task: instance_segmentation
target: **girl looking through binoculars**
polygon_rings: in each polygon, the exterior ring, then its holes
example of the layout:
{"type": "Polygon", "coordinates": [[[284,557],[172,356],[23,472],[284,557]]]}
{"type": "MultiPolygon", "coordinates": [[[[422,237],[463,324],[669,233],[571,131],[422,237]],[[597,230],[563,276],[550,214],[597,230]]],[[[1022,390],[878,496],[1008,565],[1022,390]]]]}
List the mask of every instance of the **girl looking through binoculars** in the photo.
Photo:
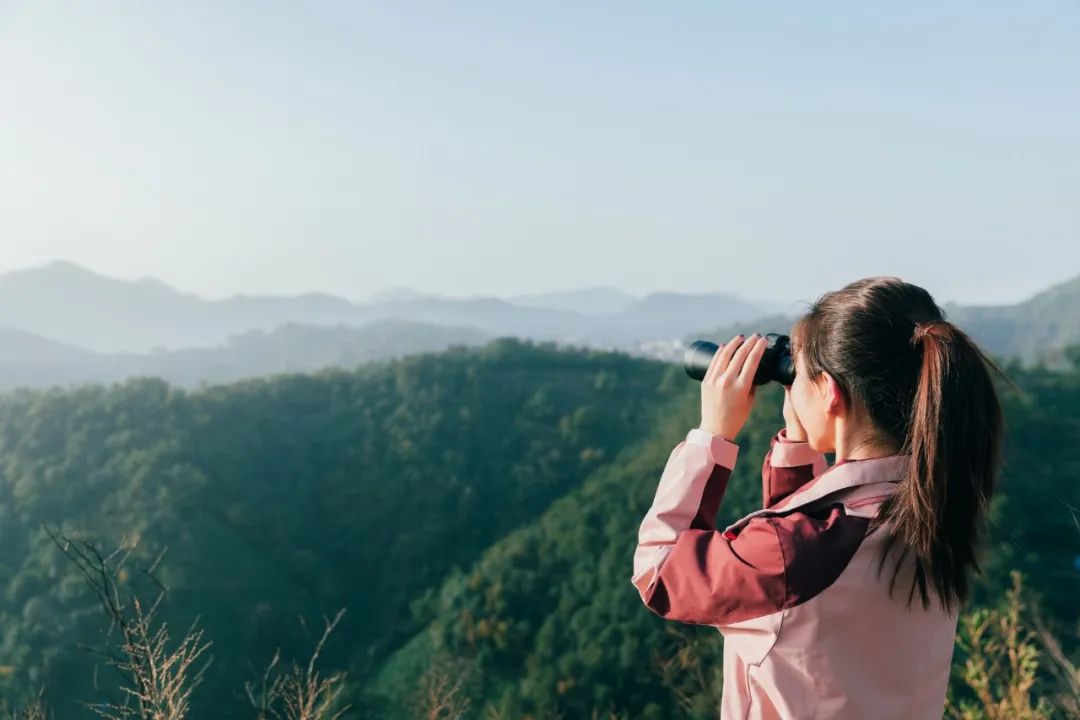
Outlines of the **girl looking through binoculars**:
{"type": "Polygon", "coordinates": [[[977,569],[978,534],[999,473],[1003,418],[991,371],[1002,373],[965,333],[948,321],[927,290],[893,277],[870,277],[821,296],[792,327],[787,365],[782,352],[786,336],[736,336],[709,357],[701,379],[701,421],[672,451],[639,531],[631,581],[646,606],[661,618],[716,627],[725,637],[721,718],[940,718],[943,712],[959,609],[969,595],[969,575],[977,569]],[[715,527],[716,516],[739,453],[737,438],[755,402],[757,386],[773,378],[785,384],[784,425],[773,436],[762,464],[762,507],[725,528],[715,527]],[[836,453],[831,467],[824,453],[836,453]]]}

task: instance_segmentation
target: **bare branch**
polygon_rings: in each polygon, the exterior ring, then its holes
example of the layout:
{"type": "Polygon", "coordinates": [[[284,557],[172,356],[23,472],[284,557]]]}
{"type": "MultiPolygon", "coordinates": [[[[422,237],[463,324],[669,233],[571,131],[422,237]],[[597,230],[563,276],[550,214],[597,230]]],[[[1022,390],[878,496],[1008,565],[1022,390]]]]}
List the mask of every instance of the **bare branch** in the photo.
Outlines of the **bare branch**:
{"type": "MultiPolygon", "coordinates": [[[[345,612],[343,607],[332,621],[324,616],[324,630],[305,666],[301,667],[294,662],[288,670],[279,673],[274,670],[280,659],[279,649],[263,674],[258,690],[252,682],[245,683],[245,691],[249,700],[258,713],[256,720],[338,720],[349,709],[349,705],[334,709],[340,704],[345,687],[345,672],[339,672],[323,677],[316,668],[328,638],[339,623],[345,612]]],[[[301,615],[300,623],[306,630],[306,623],[301,615]]]]}
{"type": "MultiPolygon", "coordinates": [[[[106,702],[85,704],[96,715],[107,720],[185,720],[189,714],[192,692],[200,685],[211,662],[210,658],[202,659],[212,643],[203,640],[203,631],[197,628],[199,618],[195,619],[175,648],[170,649],[170,637],[166,623],[156,621],[156,613],[167,591],[155,575],[165,551],[161,551],[143,573],[159,590],[149,609],[145,609],[136,594],[125,600],[120,591],[120,571],[130,560],[139,539],[126,539],[120,548],[104,556],[93,541],[71,539],[45,525],[46,531],[53,541],[76,566],[97,597],[109,621],[106,639],[110,643],[114,631],[119,631],[118,647],[101,650],[91,650],[121,675],[121,700],[107,696],[106,702]]],[[[94,667],[94,686],[98,689],[98,669],[94,667]]]]}

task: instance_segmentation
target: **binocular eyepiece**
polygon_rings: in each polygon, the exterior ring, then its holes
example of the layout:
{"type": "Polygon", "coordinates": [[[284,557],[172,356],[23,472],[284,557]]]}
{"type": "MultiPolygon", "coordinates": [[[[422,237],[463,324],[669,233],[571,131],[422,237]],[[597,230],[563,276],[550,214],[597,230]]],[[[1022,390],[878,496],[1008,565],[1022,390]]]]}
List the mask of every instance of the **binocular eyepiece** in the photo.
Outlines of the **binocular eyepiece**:
{"type": "MultiPolygon", "coordinates": [[[[767,344],[753,381],[753,385],[761,385],[774,380],[784,386],[791,386],[795,377],[795,365],[790,350],[790,336],[770,332],[764,336],[767,344]]],[[[703,340],[696,340],[687,349],[684,359],[685,371],[691,379],[702,381],[719,346],[714,343],[703,340]]]]}

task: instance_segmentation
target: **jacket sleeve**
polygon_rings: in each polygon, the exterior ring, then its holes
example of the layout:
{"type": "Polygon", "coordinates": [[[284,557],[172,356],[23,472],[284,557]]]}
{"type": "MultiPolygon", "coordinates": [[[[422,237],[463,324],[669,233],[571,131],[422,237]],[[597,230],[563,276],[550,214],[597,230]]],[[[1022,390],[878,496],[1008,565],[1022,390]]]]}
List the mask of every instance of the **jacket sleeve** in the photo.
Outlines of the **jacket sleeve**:
{"type": "Polygon", "coordinates": [[[806,441],[794,441],[787,439],[786,428],[782,428],[770,439],[770,447],[765,456],[762,469],[762,485],[763,507],[770,508],[828,469],[828,464],[823,453],[813,450],[806,441]]]}
{"type": "Polygon", "coordinates": [[[738,446],[726,439],[694,428],[672,451],[659,481],[655,497],[640,526],[631,580],[645,605],[660,617],[695,624],[717,625],[773,612],[784,604],[784,560],[776,528],[771,518],[753,519],[738,534],[721,532],[715,528],[715,518],[738,454],[738,446]]]}

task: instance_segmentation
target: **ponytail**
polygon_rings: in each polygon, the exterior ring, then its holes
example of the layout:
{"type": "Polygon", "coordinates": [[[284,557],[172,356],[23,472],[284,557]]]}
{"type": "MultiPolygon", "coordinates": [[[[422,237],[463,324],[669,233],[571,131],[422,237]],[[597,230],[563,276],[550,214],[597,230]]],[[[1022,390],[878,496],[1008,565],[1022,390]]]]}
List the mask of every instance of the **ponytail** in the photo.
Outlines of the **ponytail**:
{"type": "Polygon", "coordinates": [[[863,278],[821,296],[793,326],[792,339],[799,346],[805,371],[811,379],[826,371],[835,379],[846,401],[856,410],[867,442],[910,456],[910,462],[894,493],[882,503],[872,525],[887,525],[879,572],[893,547],[900,551],[888,590],[892,594],[901,570],[914,572],[907,598],[909,607],[917,590],[925,608],[934,593],[945,610],[955,610],[968,599],[970,573],[978,571],[977,544],[999,471],[1004,419],[990,370],[1009,380],[967,335],[946,319],[942,310],[926,290],[892,275],[863,278]]]}
{"type": "Polygon", "coordinates": [[[903,549],[893,574],[893,585],[905,556],[913,555],[914,573],[908,604],[917,588],[924,607],[929,606],[931,588],[946,611],[957,609],[969,596],[969,572],[980,570],[976,552],[981,522],[986,514],[999,471],[1003,415],[989,369],[998,369],[970,338],[946,319],[917,322],[909,342],[921,359],[902,453],[911,453],[909,470],[894,494],[882,506],[874,524],[892,524],[881,562],[896,543],[903,549]]]}

